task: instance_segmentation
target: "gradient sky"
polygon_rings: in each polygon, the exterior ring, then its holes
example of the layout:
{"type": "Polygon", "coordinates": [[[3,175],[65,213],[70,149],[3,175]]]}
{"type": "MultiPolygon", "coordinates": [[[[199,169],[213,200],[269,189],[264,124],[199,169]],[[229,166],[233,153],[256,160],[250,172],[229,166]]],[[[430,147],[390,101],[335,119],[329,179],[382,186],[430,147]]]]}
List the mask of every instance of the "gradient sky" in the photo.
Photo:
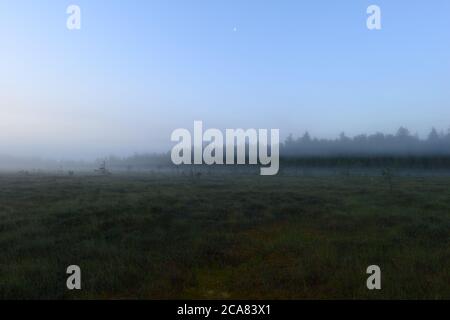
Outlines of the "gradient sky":
{"type": "Polygon", "coordinates": [[[347,1],[255,0],[150,0],[71,0],[0,0],[0,154],[31,155],[53,158],[90,158],[109,154],[126,155],[134,152],[163,151],[170,149],[170,133],[181,126],[192,130],[193,120],[203,120],[206,127],[225,128],[280,128],[282,138],[289,134],[300,135],[306,130],[318,137],[336,137],[343,131],[350,135],[380,131],[390,133],[403,125],[424,137],[432,126],[445,130],[450,127],[450,0],[347,1]],[[372,4],[380,5],[382,12],[382,31],[369,31],[366,27],[366,8],[372,4]],[[78,4],[82,11],[82,30],[68,31],[66,9],[69,4],[78,4]]]}

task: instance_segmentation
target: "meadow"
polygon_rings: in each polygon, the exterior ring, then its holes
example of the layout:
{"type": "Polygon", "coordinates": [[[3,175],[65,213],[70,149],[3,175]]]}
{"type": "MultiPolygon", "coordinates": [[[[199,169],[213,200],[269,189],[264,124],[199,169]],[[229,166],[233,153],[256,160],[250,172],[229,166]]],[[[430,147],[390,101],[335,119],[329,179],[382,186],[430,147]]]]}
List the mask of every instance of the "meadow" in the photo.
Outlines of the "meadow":
{"type": "Polygon", "coordinates": [[[183,175],[154,173],[101,176],[76,173],[72,175],[40,174],[5,174],[0,174],[0,299],[343,299],[450,299],[450,177],[431,176],[425,177],[412,176],[394,177],[389,184],[384,176],[324,175],[281,175],[270,177],[254,175],[183,175]],[[82,272],[82,291],[69,291],[66,287],[66,267],[73,264],[80,265],[82,272]],[[382,290],[369,291],[366,287],[366,268],[374,263],[382,269],[382,290]]]}

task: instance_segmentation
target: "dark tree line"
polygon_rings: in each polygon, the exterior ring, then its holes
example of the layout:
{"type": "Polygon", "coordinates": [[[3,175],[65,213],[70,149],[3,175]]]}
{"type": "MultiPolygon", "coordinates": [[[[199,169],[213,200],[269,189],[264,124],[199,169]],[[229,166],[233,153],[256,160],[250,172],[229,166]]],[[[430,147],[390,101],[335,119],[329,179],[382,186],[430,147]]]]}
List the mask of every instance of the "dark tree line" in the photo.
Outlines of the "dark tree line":
{"type": "Polygon", "coordinates": [[[291,134],[286,140],[281,148],[281,155],[286,157],[317,156],[429,156],[450,155],[450,129],[447,133],[439,132],[433,128],[426,139],[421,139],[416,135],[412,135],[408,129],[401,127],[395,135],[389,134],[378,133],[370,135],[362,134],[351,138],[342,133],[338,139],[321,139],[313,138],[306,132],[302,137],[295,139],[291,134]]]}
{"type": "MultiPolygon", "coordinates": [[[[350,138],[343,133],[336,139],[320,139],[311,137],[308,133],[296,139],[291,135],[280,145],[281,166],[319,167],[410,167],[427,169],[438,168],[450,168],[450,130],[446,133],[432,129],[427,138],[421,139],[416,135],[412,135],[408,129],[401,127],[395,135],[379,133],[369,135],[363,134],[350,138]]],[[[170,158],[170,153],[164,154],[138,154],[125,158],[110,157],[107,162],[114,168],[129,169],[139,169],[173,167],[170,158]]]]}

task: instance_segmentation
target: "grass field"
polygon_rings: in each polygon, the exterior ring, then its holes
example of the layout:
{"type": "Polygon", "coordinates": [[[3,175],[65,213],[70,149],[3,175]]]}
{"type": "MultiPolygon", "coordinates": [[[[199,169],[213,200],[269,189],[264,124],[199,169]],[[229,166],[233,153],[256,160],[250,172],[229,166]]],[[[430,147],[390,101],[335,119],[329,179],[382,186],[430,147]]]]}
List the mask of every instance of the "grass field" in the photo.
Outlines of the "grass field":
{"type": "Polygon", "coordinates": [[[136,298],[157,299],[183,298],[232,299],[301,299],[305,298],[334,299],[344,298],[383,299],[396,298],[431,299],[450,298],[450,178],[438,177],[420,178],[409,177],[395,178],[392,190],[382,177],[360,177],[344,176],[310,177],[211,176],[193,177],[153,175],[114,175],[109,177],[32,175],[26,176],[2,174],[0,181],[0,299],[79,299],[84,298],[121,299],[136,298]],[[74,263],[82,268],[82,291],[66,290],[66,267],[74,263]],[[380,265],[382,272],[382,291],[369,291],[366,287],[366,268],[373,264],[380,265]]]}

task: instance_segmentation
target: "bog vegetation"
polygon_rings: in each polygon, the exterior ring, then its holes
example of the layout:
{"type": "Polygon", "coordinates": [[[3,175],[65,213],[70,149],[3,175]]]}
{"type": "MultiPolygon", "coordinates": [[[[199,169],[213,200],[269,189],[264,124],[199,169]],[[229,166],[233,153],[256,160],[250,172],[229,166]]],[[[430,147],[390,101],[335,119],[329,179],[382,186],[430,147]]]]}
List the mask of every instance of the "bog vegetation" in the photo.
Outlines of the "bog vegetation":
{"type": "Polygon", "coordinates": [[[142,174],[84,175],[4,174],[0,176],[0,298],[63,298],[68,299],[91,298],[262,298],[267,299],[290,298],[450,298],[450,177],[412,177],[394,175],[358,176],[351,173],[334,175],[281,175],[269,178],[256,175],[192,175],[152,173],[142,174]],[[66,267],[74,263],[82,268],[82,291],[66,290],[66,267]],[[368,291],[366,287],[366,268],[374,263],[382,268],[382,291],[368,291]]]}

